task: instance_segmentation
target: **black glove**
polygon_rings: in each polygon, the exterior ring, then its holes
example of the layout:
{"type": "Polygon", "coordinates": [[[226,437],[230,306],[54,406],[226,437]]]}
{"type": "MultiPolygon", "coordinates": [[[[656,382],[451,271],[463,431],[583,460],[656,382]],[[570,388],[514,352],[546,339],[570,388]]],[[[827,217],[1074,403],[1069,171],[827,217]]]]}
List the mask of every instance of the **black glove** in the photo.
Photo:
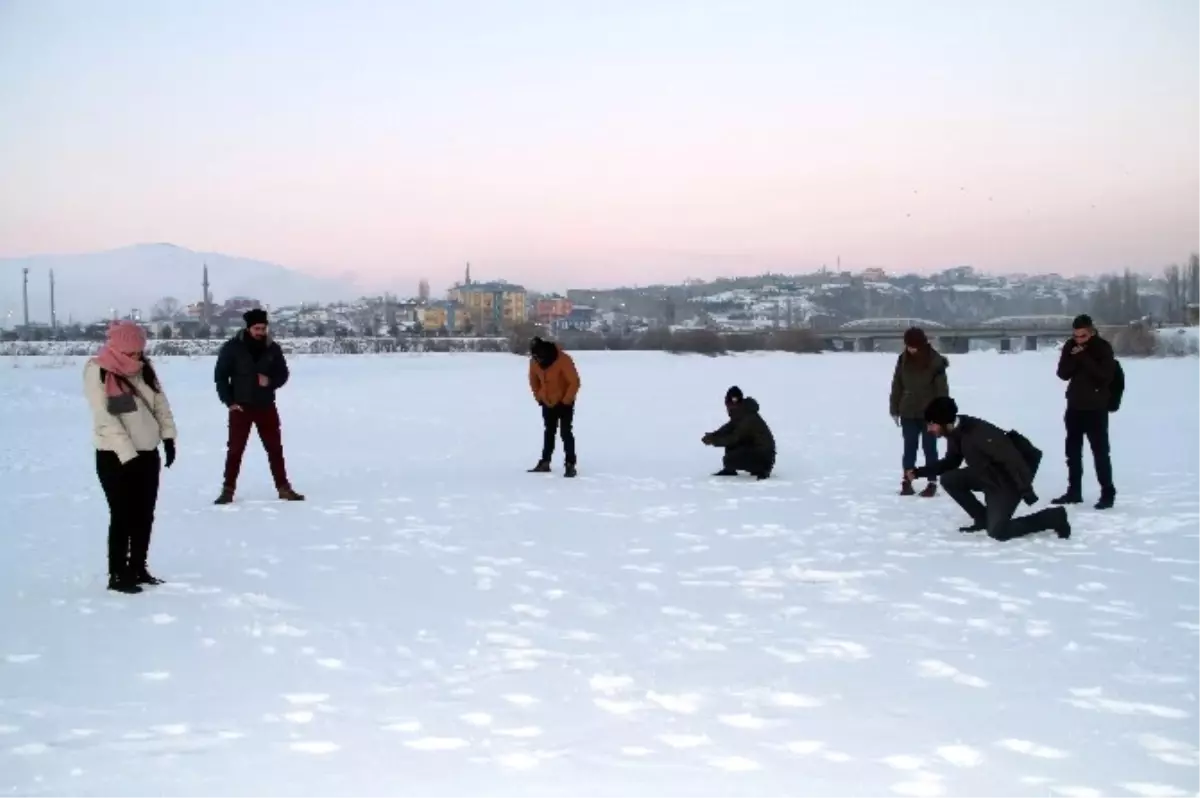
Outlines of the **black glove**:
{"type": "Polygon", "coordinates": [[[1022,497],[1025,504],[1031,506],[1037,503],[1038,497],[1034,491],[1031,489],[1026,491],[1022,497]]]}
{"type": "Polygon", "coordinates": [[[176,458],[176,450],[175,441],[172,439],[165,439],[163,442],[163,446],[166,457],[165,458],[165,467],[169,469],[173,464],[176,458]]]}

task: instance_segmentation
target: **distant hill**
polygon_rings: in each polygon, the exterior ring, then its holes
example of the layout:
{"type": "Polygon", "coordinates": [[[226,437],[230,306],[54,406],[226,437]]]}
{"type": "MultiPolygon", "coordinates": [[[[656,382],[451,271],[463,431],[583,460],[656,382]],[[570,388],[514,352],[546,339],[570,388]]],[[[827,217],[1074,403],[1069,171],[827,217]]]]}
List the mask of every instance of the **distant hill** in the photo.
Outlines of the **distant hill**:
{"type": "Polygon", "coordinates": [[[328,302],[355,298],[359,293],[350,279],[315,277],[267,262],[215,253],[205,253],[165,244],[141,244],[109,251],[66,255],[43,255],[21,258],[0,258],[0,325],[21,323],[21,268],[29,268],[30,321],[49,322],[49,270],[54,269],[56,284],[56,304],[58,319],[92,320],[109,317],[111,307],[124,312],[137,307],[146,317],[156,301],[170,295],[186,305],[200,300],[202,267],[208,265],[211,294],[217,304],[235,296],[250,296],[273,307],[308,302],[328,302]]]}

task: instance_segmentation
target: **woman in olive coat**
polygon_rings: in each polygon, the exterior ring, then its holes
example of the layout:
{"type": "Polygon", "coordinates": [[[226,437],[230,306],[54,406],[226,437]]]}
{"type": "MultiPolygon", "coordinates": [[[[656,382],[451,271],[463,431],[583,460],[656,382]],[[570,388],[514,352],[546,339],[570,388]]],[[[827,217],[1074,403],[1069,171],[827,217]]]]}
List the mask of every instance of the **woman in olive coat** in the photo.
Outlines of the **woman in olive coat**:
{"type": "MultiPolygon", "coordinates": [[[[902,474],[915,469],[918,445],[922,449],[926,466],[939,460],[937,438],[926,430],[923,411],[933,398],[949,396],[947,376],[948,360],[934,349],[922,329],[913,326],[904,333],[905,351],[898,357],[892,379],[889,404],[890,414],[903,434],[902,474]]],[[[937,490],[936,478],[932,478],[919,495],[928,498],[934,496],[937,490]]],[[[912,483],[902,477],[900,495],[911,495],[915,493],[912,483]]]]}

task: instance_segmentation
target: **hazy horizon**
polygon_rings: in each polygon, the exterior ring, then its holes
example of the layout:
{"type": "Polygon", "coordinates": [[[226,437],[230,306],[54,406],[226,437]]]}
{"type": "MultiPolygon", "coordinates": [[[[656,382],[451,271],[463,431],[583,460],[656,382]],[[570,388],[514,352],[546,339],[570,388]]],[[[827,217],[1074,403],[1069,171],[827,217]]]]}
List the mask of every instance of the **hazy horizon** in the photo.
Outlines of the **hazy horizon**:
{"type": "Polygon", "coordinates": [[[967,264],[987,272],[1089,274],[1181,263],[1200,243],[1200,10],[1185,0],[978,4],[865,2],[857,6],[797,1],[578,4],[450,2],[393,4],[213,0],[191,7],[126,0],[91,6],[57,0],[11,0],[0,5],[0,108],[11,123],[0,127],[0,257],[99,251],[155,241],[276,263],[317,275],[353,275],[366,289],[454,281],[468,260],[479,279],[501,278],[547,289],[653,283],[835,266],[921,273],[967,264]]]}

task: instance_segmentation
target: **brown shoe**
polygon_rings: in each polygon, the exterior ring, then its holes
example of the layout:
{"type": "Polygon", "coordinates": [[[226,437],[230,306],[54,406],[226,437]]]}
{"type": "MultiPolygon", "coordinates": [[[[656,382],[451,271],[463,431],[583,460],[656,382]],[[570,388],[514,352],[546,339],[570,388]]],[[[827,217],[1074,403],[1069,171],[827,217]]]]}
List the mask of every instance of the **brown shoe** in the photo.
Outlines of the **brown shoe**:
{"type": "Polygon", "coordinates": [[[937,495],[937,482],[929,482],[919,494],[921,498],[931,498],[937,495]]]}
{"type": "Polygon", "coordinates": [[[225,505],[233,502],[234,498],[233,490],[228,489],[223,489],[219,496],[214,502],[215,505],[225,505]]]}
{"type": "Polygon", "coordinates": [[[547,461],[539,461],[532,469],[528,469],[528,473],[550,473],[550,463],[547,461]]]}
{"type": "Polygon", "coordinates": [[[900,496],[909,496],[916,495],[911,482],[907,480],[903,480],[900,492],[900,496]]]}
{"type": "Polygon", "coordinates": [[[304,501],[305,497],[292,489],[291,487],[279,489],[278,493],[280,500],[287,501],[304,501]]]}

